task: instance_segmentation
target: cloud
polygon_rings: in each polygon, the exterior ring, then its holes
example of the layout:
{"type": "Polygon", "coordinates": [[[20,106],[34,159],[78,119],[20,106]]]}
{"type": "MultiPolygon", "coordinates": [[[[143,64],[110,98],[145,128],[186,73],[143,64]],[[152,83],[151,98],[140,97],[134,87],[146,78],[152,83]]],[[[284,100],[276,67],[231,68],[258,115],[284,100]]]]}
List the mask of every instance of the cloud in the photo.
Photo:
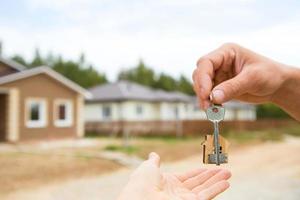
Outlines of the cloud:
{"type": "Polygon", "coordinates": [[[24,9],[25,14],[30,14],[31,18],[27,19],[25,25],[20,26],[14,21],[7,23],[0,23],[0,37],[5,43],[5,49],[7,56],[16,53],[21,53],[30,58],[35,47],[39,47],[45,55],[49,51],[62,54],[66,58],[77,59],[81,52],[85,52],[88,58],[99,70],[107,73],[110,79],[114,79],[117,73],[121,68],[134,65],[139,58],[144,58],[146,62],[157,70],[166,72],[178,77],[181,72],[188,76],[192,73],[197,59],[202,55],[216,48],[225,42],[236,42],[278,60],[300,66],[300,61],[297,53],[300,49],[300,21],[295,8],[292,7],[288,9],[282,6],[282,13],[276,14],[276,7],[268,10],[257,1],[249,0],[209,1],[191,0],[187,1],[169,0],[137,1],[97,0],[46,0],[42,1],[34,0],[27,0],[24,9]],[[38,24],[33,22],[41,20],[38,24]],[[46,14],[40,16],[41,12],[46,14]]]}

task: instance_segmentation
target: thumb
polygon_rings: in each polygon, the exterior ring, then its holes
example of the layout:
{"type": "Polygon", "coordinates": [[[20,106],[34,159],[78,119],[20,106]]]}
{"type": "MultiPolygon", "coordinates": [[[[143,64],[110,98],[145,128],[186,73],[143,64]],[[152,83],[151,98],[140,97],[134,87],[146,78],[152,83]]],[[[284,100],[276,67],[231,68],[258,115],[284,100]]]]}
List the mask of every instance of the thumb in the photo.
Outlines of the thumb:
{"type": "Polygon", "coordinates": [[[148,157],[148,162],[152,163],[156,166],[159,167],[160,165],[160,158],[158,154],[154,152],[151,152],[148,157]]]}
{"type": "Polygon", "coordinates": [[[214,103],[221,104],[234,98],[246,93],[248,89],[251,84],[248,80],[248,78],[241,74],[239,74],[233,78],[225,81],[221,83],[215,87],[214,88],[211,95],[212,95],[212,100],[214,103]]]}

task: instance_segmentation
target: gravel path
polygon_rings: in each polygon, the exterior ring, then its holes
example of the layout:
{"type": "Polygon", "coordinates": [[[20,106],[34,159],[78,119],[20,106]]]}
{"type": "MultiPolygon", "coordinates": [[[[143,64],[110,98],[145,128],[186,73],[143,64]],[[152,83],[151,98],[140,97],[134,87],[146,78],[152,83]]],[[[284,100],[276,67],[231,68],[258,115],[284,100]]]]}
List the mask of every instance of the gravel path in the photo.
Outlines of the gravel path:
{"type": "MultiPolygon", "coordinates": [[[[279,199],[292,200],[300,199],[300,155],[297,153],[300,152],[300,139],[290,138],[285,141],[278,143],[267,143],[246,148],[230,153],[230,164],[225,166],[231,170],[233,175],[231,179],[231,188],[216,199],[223,200],[246,200],[250,199],[261,200],[270,199],[275,200],[279,199]]],[[[115,199],[122,187],[126,182],[131,170],[127,169],[123,169],[116,172],[102,176],[97,177],[80,179],[53,185],[46,186],[32,190],[21,190],[2,199],[5,200],[62,200],[79,200],[83,199],[96,200],[110,200],[115,199]]],[[[174,171],[183,171],[187,169],[195,168],[201,164],[201,160],[200,156],[195,156],[179,162],[163,165],[163,170],[174,171]]]]}

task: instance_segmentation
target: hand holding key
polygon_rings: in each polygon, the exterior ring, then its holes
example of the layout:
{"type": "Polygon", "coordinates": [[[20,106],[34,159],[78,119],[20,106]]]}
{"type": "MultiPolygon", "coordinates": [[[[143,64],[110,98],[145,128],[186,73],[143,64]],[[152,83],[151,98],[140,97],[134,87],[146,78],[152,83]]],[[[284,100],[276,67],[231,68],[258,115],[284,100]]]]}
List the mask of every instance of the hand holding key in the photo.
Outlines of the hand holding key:
{"type": "Polygon", "coordinates": [[[235,44],[225,44],[216,50],[200,58],[197,63],[197,67],[193,73],[194,89],[199,99],[200,104],[206,109],[210,105],[209,96],[212,94],[214,98],[214,103],[221,104],[231,99],[237,99],[249,102],[261,103],[270,101],[282,85],[284,81],[283,77],[284,71],[284,67],[280,66],[283,65],[255,53],[247,49],[235,44]]]}

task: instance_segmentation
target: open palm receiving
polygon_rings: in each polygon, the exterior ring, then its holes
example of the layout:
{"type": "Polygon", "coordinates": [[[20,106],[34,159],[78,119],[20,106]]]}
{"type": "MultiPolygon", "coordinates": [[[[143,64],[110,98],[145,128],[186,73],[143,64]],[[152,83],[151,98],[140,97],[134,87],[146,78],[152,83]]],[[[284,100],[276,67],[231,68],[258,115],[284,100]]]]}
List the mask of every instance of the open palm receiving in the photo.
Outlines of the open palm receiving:
{"type": "Polygon", "coordinates": [[[231,175],[229,171],[224,169],[210,169],[200,168],[186,172],[187,173],[180,174],[162,173],[159,168],[160,164],[160,157],[155,153],[150,153],[148,160],[144,161],[132,174],[128,183],[120,195],[119,200],[131,199],[132,200],[139,200],[143,199],[150,200],[206,200],[211,199],[226,190],[230,186],[226,179],[229,179],[231,175]]]}

